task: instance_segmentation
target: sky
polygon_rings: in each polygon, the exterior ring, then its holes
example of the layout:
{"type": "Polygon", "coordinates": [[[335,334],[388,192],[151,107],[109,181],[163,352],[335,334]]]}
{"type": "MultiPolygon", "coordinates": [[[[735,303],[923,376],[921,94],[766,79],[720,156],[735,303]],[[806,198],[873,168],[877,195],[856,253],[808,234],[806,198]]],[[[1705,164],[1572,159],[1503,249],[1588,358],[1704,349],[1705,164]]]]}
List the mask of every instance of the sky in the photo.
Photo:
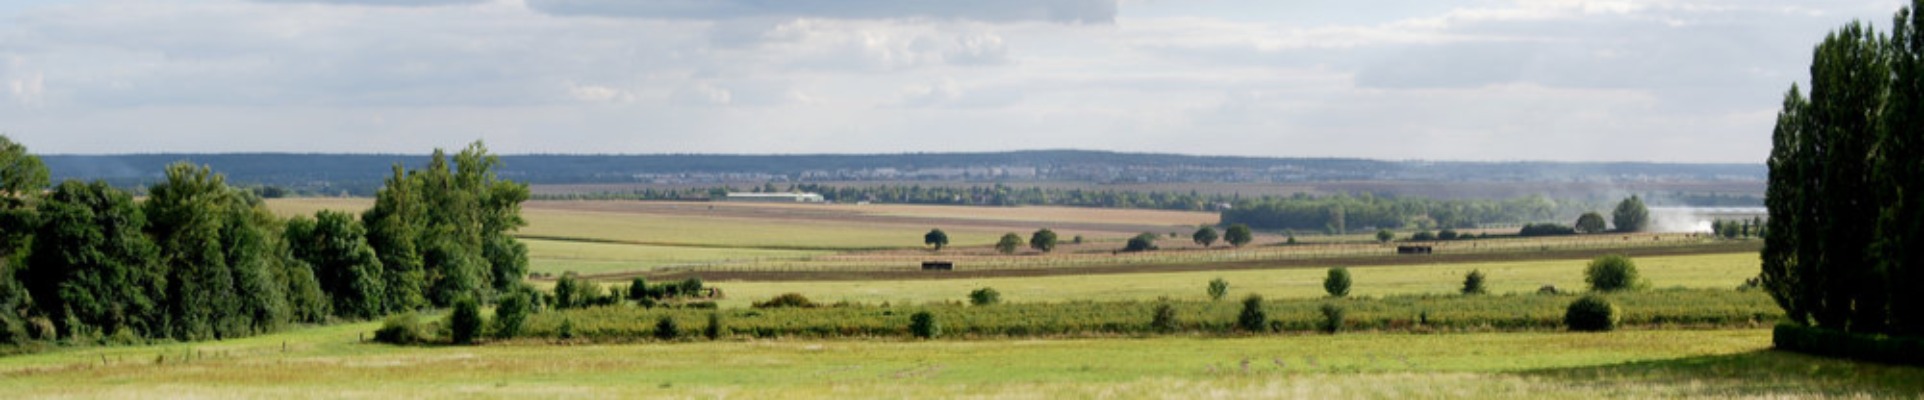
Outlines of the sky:
{"type": "Polygon", "coordinates": [[[883,153],[1077,149],[1215,155],[1493,161],[1532,160],[1762,163],[1779,103],[1792,84],[1807,80],[1811,49],[1829,30],[1858,19],[1885,30],[1902,1],[1694,0],[1603,1],[1388,0],[1384,1],[1136,0],[121,0],[0,1],[0,132],[38,153],[267,152],[423,153],[482,140],[496,153],[883,153]]]}

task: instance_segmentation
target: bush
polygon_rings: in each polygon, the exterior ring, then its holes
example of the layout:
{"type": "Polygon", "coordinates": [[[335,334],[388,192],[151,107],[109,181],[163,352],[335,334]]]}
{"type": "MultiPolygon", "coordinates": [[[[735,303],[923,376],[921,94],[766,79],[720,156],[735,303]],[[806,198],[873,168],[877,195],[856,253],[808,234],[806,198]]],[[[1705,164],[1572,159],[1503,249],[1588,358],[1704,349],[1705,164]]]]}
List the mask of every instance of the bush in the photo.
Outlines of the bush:
{"type": "Polygon", "coordinates": [[[1157,235],[1145,232],[1129,239],[1123,251],[1133,252],[1158,250],[1158,247],[1154,244],[1157,239],[1157,235]]]}
{"type": "Polygon", "coordinates": [[[1617,308],[1604,297],[1592,294],[1585,296],[1571,303],[1567,308],[1564,320],[1566,327],[1572,331],[1581,331],[1598,332],[1615,330],[1620,318],[1617,308]]]}
{"type": "Polygon", "coordinates": [[[677,287],[681,295],[686,296],[697,296],[702,294],[702,289],[705,287],[703,281],[698,277],[690,277],[678,283],[677,287]]]}
{"type": "Polygon", "coordinates": [[[627,293],[629,300],[640,302],[639,301],[650,297],[650,291],[647,285],[646,279],[642,277],[637,277],[632,280],[627,293]]]}
{"type": "Polygon", "coordinates": [[[1519,231],[1518,235],[1524,237],[1574,235],[1578,232],[1572,227],[1551,223],[1543,223],[1541,224],[1525,224],[1519,231]]]}
{"type": "Polygon", "coordinates": [[[1374,235],[1377,241],[1385,243],[1389,242],[1394,239],[1395,233],[1388,229],[1381,229],[1374,235]]]}
{"type": "Polygon", "coordinates": [[[1426,230],[1417,232],[1411,236],[1410,241],[1433,241],[1437,240],[1437,235],[1431,232],[1426,230]]]}
{"type": "Polygon", "coordinates": [[[1485,275],[1478,270],[1471,270],[1465,277],[1461,293],[1467,295],[1476,295],[1487,294],[1487,289],[1485,285],[1485,275]]]}
{"type": "Polygon", "coordinates": [[[528,293],[523,291],[515,291],[502,297],[497,304],[493,321],[495,338],[510,338],[520,335],[524,328],[525,323],[532,310],[528,293]]]}
{"type": "Polygon", "coordinates": [[[1611,291],[1633,289],[1639,286],[1639,276],[1634,263],[1630,258],[1622,255],[1606,255],[1594,259],[1587,267],[1585,271],[1585,280],[1593,291],[1611,291]]]}
{"type": "Polygon", "coordinates": [[[1155,332],[1162,333],[1168,333],[1175,332],[1179,327],[1179,322],[1174,307],[1166,301],[1159,303],[1156,308],[1151,323],[1151,327],[1155,332]]]}
{"type": "Polygon", "coordinates": [[[420,323],[418,315],[412,312],[403,312],[389,316],[384,321],[382,327],[375,331],[374,340],[380,342],[401,345],[414,344],[427,342],[431,337],[426,328],[420,323]]]}
{"type": "Polygon", "coordinates": [[[984,287],[973,291],[969,293],[969,298],[972,305],[983,306],[998,304],[1000,300],[999,292],[992,288],[988,287],[984,287]]]}
{"type": "Polygon", "coordinates": [[[818,306],[800,293],[791,293],[782,294],[763,302],[754,303],[751,307],[758,308],[813,308],[818,306]]]}
{"type": "Polygon", "coordinates": [[[716,340],[720,338],[723,327],[719,313],[711,312],[708,317],[707,324],[704,328],[703,333],[704,337],[710,340],[716,340]]]}
{"type": "Polygon", "coordinates": [[[1243,307],[1241,311],[1238,315],[1237,326],[1242,329],[1249,332],[1258,332],[1263,330],[1266,326],[1268,322],[1268,317],[1266,313],[1263,309],[1263,300],[1260,295],[1250,294],[1243,302],[1243,307]]]}
{"type": "Polygon", "coordinates": [[[918,338],[927,339],[940,335],[940,327],[933,314],[927,311],[920,311],[911,316],[910,330],[913,335],[918,338]]]}
{"type": "Polygon", "coordinates": [[[1227,281],[1219,277],[1212,280],[1208,283],[1207,292],[1209,296],[1212,300],[1219,301],[1225,297],[1227,293],[1229,285],[1227,281]]]}
{"type": "Polygon", "coordinates": [[[564,319],[557,329],[557,337],[562,340],[573,339],[575,336],[573,323],[571,319],[564,319]]]}
{"type": "Polygon", "coordinates": [[[1351,278],[1349,273],[1345,267],[1336,267],[1329,269],[1328,274],[1324,282],[1324,287],[1327,293],[1332,297],[1346,297],[1350,290],[1351,284],[1351,278]]]}
{"type": "Polygon", "coordinates": [[[461,345],[473,344],[475,336],[480,334],[484,324],[480,314],[479,307],[473,299],[465,297],[455,301],[448,323],[451,330],[450,338],[454,344],[461,345]]]}
{"type": "Polygon", "coordinates": [[[665,341],[671,341],[676,339],[680,334],[680,329],[675,319],[669,316],[662,316],[656,324],[652,335],[657,339],[665,341]]]}
{"type": "Polygon", "coordinates": [[[1322,332],[1332,334],[1339,332],[1343,327],[1345,323],[1345,309],[1340,306],[1329,303],[1325,303],[1319,308],[1322,318],[1319,328],[1322,332]]]}
{"type": "Polygon", "coordinates": [[[1437,235],[1437,239],[1446,241],[1459,239],[1460,233],[1452,229],[1442,229],[1437,235]]]}

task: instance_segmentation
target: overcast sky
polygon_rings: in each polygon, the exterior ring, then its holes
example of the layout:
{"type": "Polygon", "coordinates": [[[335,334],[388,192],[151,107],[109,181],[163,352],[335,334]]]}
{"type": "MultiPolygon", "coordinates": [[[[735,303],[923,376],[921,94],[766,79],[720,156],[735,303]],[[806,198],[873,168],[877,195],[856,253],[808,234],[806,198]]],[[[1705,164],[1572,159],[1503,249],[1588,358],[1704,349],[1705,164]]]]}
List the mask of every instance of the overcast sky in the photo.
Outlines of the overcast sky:
{"type": "Polygon", "coordinates": [[[1777,107],[1790,84],[1806,80],[1811,49],[1826,31],[1858,18],[1885,30],[1901,2],[1756,0],[1542,1],[1414,0],[1375,1],[851,0],[79,0],[0,3],[0,132],[40,153],[208,152],[422,152],[484,139],[497,153],[890,153],[1072,148],[1218,155],[1363,157],[1384,159],[1762,162],[1777,107]]]}

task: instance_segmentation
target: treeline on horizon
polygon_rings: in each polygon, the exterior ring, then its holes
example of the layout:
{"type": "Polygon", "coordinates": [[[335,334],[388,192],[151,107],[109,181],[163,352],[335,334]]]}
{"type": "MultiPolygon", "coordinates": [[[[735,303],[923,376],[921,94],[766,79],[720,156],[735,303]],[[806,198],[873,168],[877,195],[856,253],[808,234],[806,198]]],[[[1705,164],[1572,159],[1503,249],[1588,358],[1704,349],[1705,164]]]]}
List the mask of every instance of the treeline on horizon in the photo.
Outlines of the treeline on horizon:
{"type": "Polygon", "coordinates": [[[0,135],[0,343],[19,344],[41,341],[132,343],[156,339],[191,341],[240,337],[274,331],[291,324],[373,318],[387,314],[526,293],[527,249],[506,233],[525,224],[518,212],[530,193],[525,185],[496,177],[499,161],[478,142],[450,157],[437,149],[424,168],[406,170],[395,164],[373,207],[360,215],[331,211],[284,219],[273,214],[253,191],[236,188],[208,167],[179,162],[165,167],[164,180],[147,187],[143,200],[101,181],[68,180],[52,185],[43,163],[20,145],[0,135]]]}

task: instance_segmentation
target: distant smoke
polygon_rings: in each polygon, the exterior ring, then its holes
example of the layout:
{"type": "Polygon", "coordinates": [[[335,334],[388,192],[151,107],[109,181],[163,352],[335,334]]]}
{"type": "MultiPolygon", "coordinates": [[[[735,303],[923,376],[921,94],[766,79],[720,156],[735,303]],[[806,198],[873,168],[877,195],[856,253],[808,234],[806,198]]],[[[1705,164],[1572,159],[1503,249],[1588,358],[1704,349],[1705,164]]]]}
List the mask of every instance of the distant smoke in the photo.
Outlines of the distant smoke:
{"type": "Polygon", "coordinates": [[[1766,209],[1759,207],[1650,207],[1651,219],[1650,231],[1668,233],[1712,233],[1712,221],[1717,219],[1734,220],[1746,220],[1766,214],[1766,209]]]}

